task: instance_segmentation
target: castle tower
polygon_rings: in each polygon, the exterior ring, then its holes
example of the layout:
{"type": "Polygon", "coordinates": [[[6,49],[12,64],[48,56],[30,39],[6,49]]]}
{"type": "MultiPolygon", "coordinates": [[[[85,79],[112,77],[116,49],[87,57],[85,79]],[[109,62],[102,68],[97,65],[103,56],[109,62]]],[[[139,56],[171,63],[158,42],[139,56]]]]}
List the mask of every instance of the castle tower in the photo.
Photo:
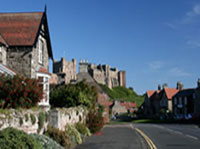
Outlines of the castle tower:
{"type": "Polygon", "coordinates": [[[127,87],[126,86],[126,71],[119,71],[118,74],[119,86],[127,87]]]}
{"type": "Polygon", "coordinates": [[[84,72],[88,72],[88,62],[87,62],[84,60],[80,60],[79,65],[79,71],[80,73],[84,72]]]}

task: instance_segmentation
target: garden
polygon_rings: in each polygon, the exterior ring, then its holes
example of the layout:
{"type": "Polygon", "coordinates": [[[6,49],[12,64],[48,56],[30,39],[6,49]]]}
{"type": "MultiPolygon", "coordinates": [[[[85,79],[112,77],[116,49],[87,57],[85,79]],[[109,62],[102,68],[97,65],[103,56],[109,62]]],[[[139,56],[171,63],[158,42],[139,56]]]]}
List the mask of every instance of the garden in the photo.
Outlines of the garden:
{"type": "Polygon", "coordinates": [[[8,77],[10,76],[0,75],[0,120],[3,122],[13,116],[12,113],[16,115],[23,112],[17,122],[21,126],[27,127],[29,124],[37,126],[37,132],[29,134],[20,129],[9,127],[2,129],[2,124],[0,124],[1,131],[0,132],[0,149],[16,149],[20,148],[43,149],[53,149],[72,148],[78,144],[81,144],[85,138],[89,136],[93,133],[99,132],[103,127],[104,123],[103,122],[102,111],[101,106],[96,104],[97,100],[97,92],[95,88],[88,85],[83,81],[79,83],[60,86],[57,86],[52,89],[50,93],[50,98],[51,110],[55,108],[67,108],[81,106],[85,107],[87,109],[88,113],[87,119],[81,123],[79,122],[75,124],[67,124],[64,131],[57,128],[52,127],[48,124],[49,112],[41,109],[38,105],[44,95],[37,79],[30,79],[24,78],[20,76],[8,77]],[[27,111],[37,111],[29,114],[27,111]],[[45,124],[48,127],[44,128],[45,124]]]}

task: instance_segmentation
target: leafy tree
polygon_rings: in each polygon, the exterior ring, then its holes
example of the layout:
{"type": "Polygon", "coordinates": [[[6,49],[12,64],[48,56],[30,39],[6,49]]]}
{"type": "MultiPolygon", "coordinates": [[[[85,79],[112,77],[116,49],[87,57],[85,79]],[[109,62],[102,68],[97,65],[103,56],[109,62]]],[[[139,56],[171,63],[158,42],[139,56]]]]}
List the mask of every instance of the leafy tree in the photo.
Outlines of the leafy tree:
{"type": "Polygon", "coordinates": [[[83,105],[90,108],[94,106],[96,102],[97,98],[97,92],[95,87],[91,87],[84,81],[83,81],[76,84],[71,84],[60,86],[56,88],[53,89],[50,94],[50,104],[54,107],[73,107],[81,105],[83,105]]]}

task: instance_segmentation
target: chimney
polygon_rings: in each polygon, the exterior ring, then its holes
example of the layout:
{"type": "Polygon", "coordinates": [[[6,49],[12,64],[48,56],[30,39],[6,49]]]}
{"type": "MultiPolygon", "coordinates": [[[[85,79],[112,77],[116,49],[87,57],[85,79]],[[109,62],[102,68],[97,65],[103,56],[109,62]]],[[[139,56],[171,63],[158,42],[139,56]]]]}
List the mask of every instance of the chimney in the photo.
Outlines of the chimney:
{"type": "Polygon", "coordinates": [[[161,90],[161,85],[159,83],[158,87],[158,90],[161,90]]]}
{"type": "Polygon", "coordinates": [[[184,86],[183,86],[182,82],[178,81],[177,84],[177,88],[175,89],[182,90],[184,86]]]}
{"type": "Polygon", "coordinates": [[[164,83],[163,85],[163,89],[168,87],[167,83],[164,83]]]}
{"type": "Polygon", "coordinates": [[[197,87],[200,88],[200,78],[199,78],[197,83],[197,87]]]}

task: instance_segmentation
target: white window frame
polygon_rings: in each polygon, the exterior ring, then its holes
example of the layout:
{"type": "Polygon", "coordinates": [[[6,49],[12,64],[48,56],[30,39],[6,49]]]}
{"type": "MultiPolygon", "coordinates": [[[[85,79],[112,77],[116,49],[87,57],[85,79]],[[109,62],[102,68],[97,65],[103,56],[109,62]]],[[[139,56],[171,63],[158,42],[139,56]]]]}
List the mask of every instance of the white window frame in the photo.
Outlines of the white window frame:
{"type": "Polygon", "coordinates": [[[38,62],[42,64],[43,63],[43,59],[44,45],[44,41],[41,39],[39,39],[39,51],[38,58],[38,62]]]}
{"type": "Polygon", "coordinates": [[[41,82],[43,85],[43,92],[46,96],[47,94],[46,98],[43,98],[38,104],[42,106],[49,106],[49,92],[50,94],[49,87],[49,83],[50,75],[42,73],[37,73],[37,78],[42,77],[43,77],[43,82],[41,82]],[[46,87],[47,85],[47,89],[46,87]]]}

